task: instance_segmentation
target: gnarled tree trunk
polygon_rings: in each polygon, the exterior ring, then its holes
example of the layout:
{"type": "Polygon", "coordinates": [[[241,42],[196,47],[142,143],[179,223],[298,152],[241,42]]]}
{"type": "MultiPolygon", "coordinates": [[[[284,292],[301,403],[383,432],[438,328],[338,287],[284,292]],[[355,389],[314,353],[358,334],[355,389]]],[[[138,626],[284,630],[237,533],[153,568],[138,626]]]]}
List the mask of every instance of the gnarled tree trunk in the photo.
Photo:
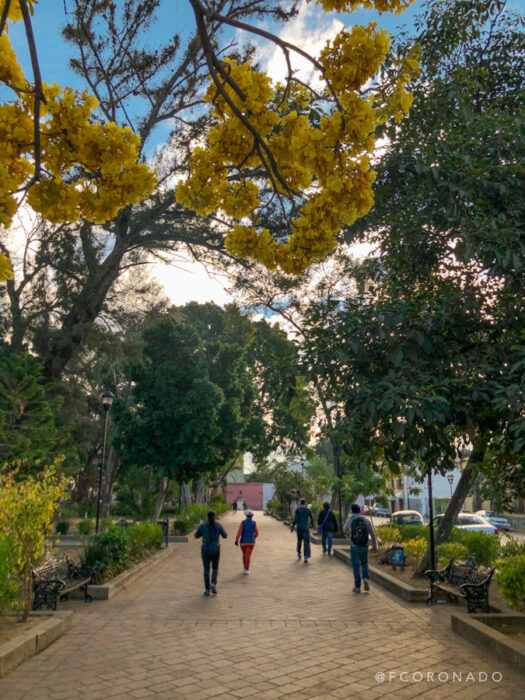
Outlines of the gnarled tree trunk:
{"type": "MultiPolygon", "coordinates": [[[[435,537],[435,544],[436,546],[446,541],[450,535],[452,528],[468,494],[474,483],[478,472],[478,465],[482,462],[484,452],[473,450],[463,471],[448,507],[441,521],[435,537]]],[[[416,572],[416,576],[423,576],[425,572],[431,568],[431,554],[429,545],[416,572]]]]}

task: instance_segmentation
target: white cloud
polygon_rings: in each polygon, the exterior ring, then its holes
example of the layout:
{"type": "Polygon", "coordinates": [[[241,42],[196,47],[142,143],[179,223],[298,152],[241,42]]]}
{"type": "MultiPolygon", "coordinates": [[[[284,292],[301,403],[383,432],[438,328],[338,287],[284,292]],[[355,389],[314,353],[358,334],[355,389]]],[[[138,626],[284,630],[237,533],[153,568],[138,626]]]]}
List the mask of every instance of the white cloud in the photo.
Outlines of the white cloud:
{"type": "Polygon", "coordinates": [[[191,301],[200,303],[213,302],[221,306],[231,301],[231,297],[225,288],[227,281],[224,277],[208,272],[202,264],[189,260],[180,262],[179,258],[176,263],[170,265],[156,262],[152,267],[152,277],[163,286],[166,294],[175,305],[183,305],[191,301]]]}
{"type": "MultiPolygon", "coordinates": [[[[279,35],[280,38],[301,48],[312,56],[317,57],[328,40],[334,38],[336,34],[344,28],[344,24],[333,15],[331,16],[314,4],[308,4],[303,0],[299,5],[298,16],[284,25],[279,35]]],[[[261,53],[261,62],[266,72],[276,81],[281,81],[286,77],[288,70],[284,54],[280,48],[272,44],[267,44],[261,53]]],[[[312,83],[314,87],[321,85],[318,76],[318,72],[307,59],[292,51],[290,55],[293,69],[297,71],[297,76],[305,82],[312,83]]]]}

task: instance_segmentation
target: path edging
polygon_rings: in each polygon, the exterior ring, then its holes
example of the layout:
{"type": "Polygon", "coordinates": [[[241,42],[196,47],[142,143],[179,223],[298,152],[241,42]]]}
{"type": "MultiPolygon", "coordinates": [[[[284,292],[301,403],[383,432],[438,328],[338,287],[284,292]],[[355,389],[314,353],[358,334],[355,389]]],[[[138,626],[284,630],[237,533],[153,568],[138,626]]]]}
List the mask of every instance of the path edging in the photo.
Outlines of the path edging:
{"type": "Polygon", "coordinates": [[[38,611],[30,613],[30,617],[46,617],[47,619],[27,631],[0,645],[0,679],[8,673],[23,662],[41,652],[66,632],[70,625],[73,611],[38,611]]]}
{"type": "MultiPolygon", "coordinates": [[[[428,596],[428,592],[424,589],[418,589],[403,582],[369,564],[369,571],[370,579],[379,584],[397,596],[408,602],[417,603],[425,602],[428,596]]],[[[335,557],[351,567],[352,566],[349,552],[336,548],[333,551],[335,557]]]]}
{"type": "Polygon", "coordinates": [[[525,643],[511,638],[486,624],[485,619],[496,618],[500,620],[507,618],[525,618],[523,615],[507,615],[500,613],[477,613],[473,614],[463,613],[451,613],[451,626],[453,631],[472,642],[483,647],[502,660],[517,666],[520,671],[525,674],[525,643]]]}

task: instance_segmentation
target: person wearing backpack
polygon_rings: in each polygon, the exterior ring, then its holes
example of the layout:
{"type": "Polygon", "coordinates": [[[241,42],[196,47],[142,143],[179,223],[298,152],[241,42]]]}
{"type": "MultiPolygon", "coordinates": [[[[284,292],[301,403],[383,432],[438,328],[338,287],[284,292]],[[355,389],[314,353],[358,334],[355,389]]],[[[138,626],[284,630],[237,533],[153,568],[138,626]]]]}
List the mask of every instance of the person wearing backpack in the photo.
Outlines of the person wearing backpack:
{"type": "Polygon", "coordinates": [[[292,533],[297,526],[297,554],[299,561],[301,558],[301,550],[302,544],[304,541],[304,563],[307,564],[311,555],[309,523],[310,523],[313,529],[314,525],[311,511],[306,506],[306,500],[302,497],[299,502],[299,507],[296,509],[293,523],[291,527],[292,533]]]}
{"type": "Polygon", "coordinates": [[[351,546],[350,551],[351,560],[353,568],[355,585],[353,591],[355,593],[361,593],[361,571],[365,591],[369,591],[368,552],[368,546],[369,538],[371,538],[374,550],[378,549],[376,537],[371,522],[360,514],[360,506],[354,503],[351,507],[351,515],[345,523],[343,530],[350,533],[351,546]]]}
{"type": "Polygon", "coordinates": [[[317,532],[322,535],[322,548],[323,554],[331,555],[333,540],[333,533],[337,531],[337,521],[333,512],[330,510],[329,503],[325,502],[323,505],[323,510],[321,510],[318,516],[318,525],[317,532]]]}
{"type": "Polygon", "coordinates": [[[235,546],[239,546],[239,539],[243,557],[244,574],[248,576],[251,556],[257,538],[259,533],[256,523],[253,519],[253,512],[250,508],[245,511],[246,519],[240,523],[235,542],[235,546]]]}
{"type": "Polygon", "coordinates": [[[201,548],[201,553],[204,570],[205,597],[211,594],[217,595],[217,585],[220,550],[219,537],[227,538],[227,534],[221,525],[216,522],[215,511],[209,511],[207,515],[209,521],[201,524],[195,533],[195,538],[202,538],[203,542],[201,548]],[[210,564],[212,569],[211,582],[210,586],[210,564]]]}

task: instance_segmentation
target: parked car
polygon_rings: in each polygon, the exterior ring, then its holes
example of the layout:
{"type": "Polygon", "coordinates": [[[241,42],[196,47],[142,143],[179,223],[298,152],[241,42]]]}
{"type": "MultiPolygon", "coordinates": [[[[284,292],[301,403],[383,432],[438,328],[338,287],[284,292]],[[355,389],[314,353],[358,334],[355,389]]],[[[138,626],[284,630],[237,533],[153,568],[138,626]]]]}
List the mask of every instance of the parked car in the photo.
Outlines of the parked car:
{"type": "Polygon", "coordinates": [[[370,515],[370,510],[367,505],[363,505],[360,509],[361,514],[366,515],[370,515]]]}
{"type": "MultiPolygon", "coordinates": [[[[477,515],[472,513],[459,513],[454,526],[464,530],[473,531],[484,532],[488,534],[499,534],[498,529],[489,523],[489,522],[477,515]]],[[[442,514],[434,517],[434,525],[438,527],[440,520],[444,517],[442,514]]]]}
{"type": "Polygon", "coordinates": [[[391,514],[390,509],[385,507],[378,504],[373,504],[370,509],[370,514],[374,516],[386,517],[390,518],[391,514]]]}
{"type": "Polygon", "coordinates": [[[424,521],[423,517],[419,512],[412,510],[404,510],[392,513],[392,522],[401,525],[424,525],[424,521]]]}
{"type": "Polygon", "coordinates": [[[474,514],[483,518],[489,522],[493,526],[500,530],[510,530],[510,522],[505,518],[500,516],[496,516],[493,511],[481,510],[474,514]]]}

